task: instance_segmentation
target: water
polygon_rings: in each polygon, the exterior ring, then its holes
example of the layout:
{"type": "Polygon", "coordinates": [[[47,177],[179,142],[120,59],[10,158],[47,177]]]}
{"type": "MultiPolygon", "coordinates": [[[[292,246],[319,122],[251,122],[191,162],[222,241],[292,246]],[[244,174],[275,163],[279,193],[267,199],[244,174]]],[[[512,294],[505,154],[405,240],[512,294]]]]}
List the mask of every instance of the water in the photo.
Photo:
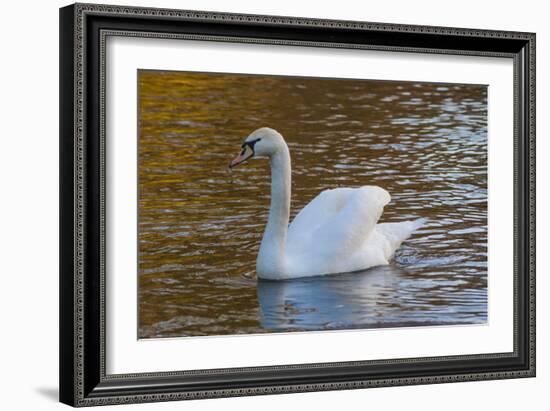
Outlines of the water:
{"type": "Polygon", "coordinates": [[[280,77],[141,71],[139,77],[139,338],[237,334],[287,331],[485,323],[487,319],[487,101],[486,86],[280,77]],[[268,161],[256,159],[230,172],[226,165],[238,152],[242,139],[261,125],[277,129],[287,140],[292,158],[292,195],[291,218],[323,189],[344,186],[380,185],[393,196],[380,221],[391,222],[427,217],[428,223],[401,246],[391,264],[356,273],[278,282],[255,279],[255,260],[268,213],[270,181],[268,161]]]}

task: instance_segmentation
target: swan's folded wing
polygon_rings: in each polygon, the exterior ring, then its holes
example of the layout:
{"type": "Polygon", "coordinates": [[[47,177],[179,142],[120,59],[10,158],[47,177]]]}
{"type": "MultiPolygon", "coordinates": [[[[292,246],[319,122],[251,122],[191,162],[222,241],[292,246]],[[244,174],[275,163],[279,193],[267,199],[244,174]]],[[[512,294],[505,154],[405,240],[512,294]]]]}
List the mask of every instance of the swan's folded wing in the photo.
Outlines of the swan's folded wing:
{"type": "Polygon", "coordinates": [[[329,219],[341,211],[345,205],[349,197],[355,190],[351,188],[337,188],[325,190],[320,193],[299,212],[295,217],[289,227],[289,236],[297,235],[299,236],[305,233],[311,233],[325,223],[329,219]]]}
{"type": "Polygon", "coordinates": [[[352,252],[362,245],[374,228],[383,211],[384,206],[390,201],[390,195],[386,190],[375,186],[366,186],[358,188],[340,188],[332,190],[326,190],[319,195],[300,212],[290,226],[287,245],[297,251],[307,252],[312,251],[319,257],[344,257],[352,252]]]}

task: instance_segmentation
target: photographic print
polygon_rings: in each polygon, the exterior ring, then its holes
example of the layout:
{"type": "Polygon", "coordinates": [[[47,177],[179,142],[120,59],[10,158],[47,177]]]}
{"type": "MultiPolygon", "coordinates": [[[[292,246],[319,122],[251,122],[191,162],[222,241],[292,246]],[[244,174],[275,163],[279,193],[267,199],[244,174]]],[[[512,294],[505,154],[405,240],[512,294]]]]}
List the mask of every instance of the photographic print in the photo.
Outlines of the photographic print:
{"type": "Polygon", "coordinates": [[[76,3],[60,9],[59,200],[60,207],[59,370],[59,401],[74,406],[106,405],[534,377],[536,373],[535,286],[535,146],[536,34],[529,32],[211,12],[76,3]]]}
{"type": "Polygon", "coordinates": [[[153,338],[341,330],[423,326],[450,326],[487,323],[487,85],[215,73],[138,70],[138,338],[153,338]]]}

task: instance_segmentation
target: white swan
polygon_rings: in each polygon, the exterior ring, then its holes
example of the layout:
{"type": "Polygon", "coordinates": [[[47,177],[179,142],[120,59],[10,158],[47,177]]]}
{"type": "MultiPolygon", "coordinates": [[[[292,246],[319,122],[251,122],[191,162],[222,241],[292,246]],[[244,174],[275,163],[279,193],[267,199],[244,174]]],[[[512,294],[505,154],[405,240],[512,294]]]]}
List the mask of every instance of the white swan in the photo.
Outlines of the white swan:
{"type": "Polygon", "coordinates": [[[291,164],[288,146],[281,134],[270,128],[265,127],[254,131],[244,141],[240,154],[230,162],[229,167],[234,167],[253,157],[266,157],[270,158],[272,179],[270,212],[256,262],[257,277],[274,280],[280,280],[356,271],[387,264],[400,244],[410,236],[412,232],[422,224],[422,219],[396,223],[377,223],[383,211],[384,206],[390,201],[390,194],[382,188],[374,186],[365,186],[357,188],[338,188],[325,190],[300,211],[289,226],[291,187],[291,164]]]}

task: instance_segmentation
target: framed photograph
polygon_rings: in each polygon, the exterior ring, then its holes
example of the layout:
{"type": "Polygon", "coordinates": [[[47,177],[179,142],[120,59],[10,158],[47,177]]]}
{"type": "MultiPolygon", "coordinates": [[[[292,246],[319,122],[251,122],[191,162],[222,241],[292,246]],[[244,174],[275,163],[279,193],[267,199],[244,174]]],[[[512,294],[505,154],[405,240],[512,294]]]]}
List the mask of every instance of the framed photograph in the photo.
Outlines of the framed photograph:
{"type": "Polygon", "coordinates": [[[528,377],[535,376],[535,34],[529,33],[82,4],[60,9],[60,202],[61,206],[60,307],[60,401],[81,406],[528,377]]]}

